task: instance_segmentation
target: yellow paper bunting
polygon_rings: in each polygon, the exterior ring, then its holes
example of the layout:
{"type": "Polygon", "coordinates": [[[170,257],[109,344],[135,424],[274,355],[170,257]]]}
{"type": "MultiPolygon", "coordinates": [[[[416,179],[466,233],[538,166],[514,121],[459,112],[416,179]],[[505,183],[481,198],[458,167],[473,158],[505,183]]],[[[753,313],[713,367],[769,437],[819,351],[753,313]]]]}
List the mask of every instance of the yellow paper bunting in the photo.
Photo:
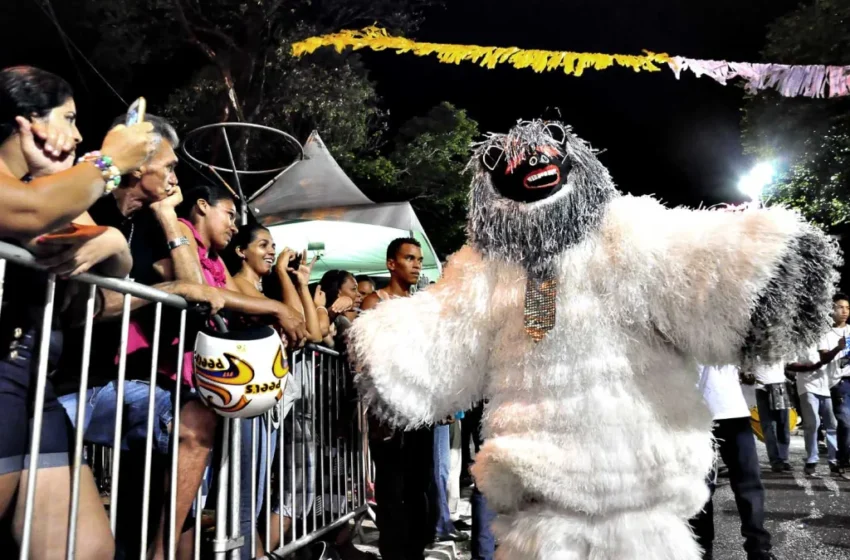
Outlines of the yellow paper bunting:
{"type": "Polygon", "coordinates": [[[612,55],[596,53],[580,53],[564,51],[526,50],[513,47],[490,47],[420,42],[390,35],[386,30],[372,26],[359,31],[345,30],[331,34],[309,38],[292,45],[292,54],[297,57],[312,53],[322,47],[333,46],[339,53],[348,48],[356,50],[367,48],[377,51],[392,50],[398,54],[411,53],[417,56],[437,55],[440,63],[457,64],[468,61],[491,70],[498,64],[509,64],[518,69],[530,68],[536,72],[550,71],[561,68],[565,74],[580,76],[588,69],[604,70],[615,64],[638,71],[660,71],[658,64],[666,64],[671,60],[667,54],[659,54],[646,51],[644,55],[612,55]]]}

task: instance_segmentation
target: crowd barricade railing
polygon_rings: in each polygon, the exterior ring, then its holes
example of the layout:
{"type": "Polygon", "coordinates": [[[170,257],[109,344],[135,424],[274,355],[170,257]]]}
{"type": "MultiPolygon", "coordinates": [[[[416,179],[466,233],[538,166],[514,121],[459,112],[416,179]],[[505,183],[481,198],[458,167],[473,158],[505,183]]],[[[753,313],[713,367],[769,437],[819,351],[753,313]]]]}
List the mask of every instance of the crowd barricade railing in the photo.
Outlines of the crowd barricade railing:
{"type": "Polygon", "coordinates": [[[291,380],[297,390],[289,392],[298,396],[291,401],[291,410],[287,411],[286,397],[279,402],[281,425],[278,432],[278,460],[274,461],[277,492],[277,500],[273,501],[272,484],[267,484],[264,503],[275,505],[281,514],[289,509],[291,522],[288,534],[284,535],[284,515],[279,516],[278,534],[287,537],[272,552],[273,556],[282,558],[310,544],[367,512],[366,489],[366,468],[363,463],[368,454],[361,405],[351,384],[351,374],[347,360],[337,352],[317,345],[310,345],[292,354],[290,364],[291,380]],[[288,447],[285,437],[287,426],[291,437],[288,447]]]}
{"type": "MultiPolygon", "coordinates": [[[[241,558],[243,546],[255,551],[258,522],[262,515],[264,530],[263,541],[268,557],[283,558],[315,542],[333,530],[369,512],[365,494],[367,473],[371,468],[361,406],[352,387],[348,362],[337,352],[312,344],[289,354],[290,373],[285,394],[272,410],[257,418],[241,420],[222,418],[213,475],[216,481],[214,539],[202,539],[203,488],[199,488],[194,503],[194,557],[241,558]],[[250,535],[242,534],[241,504],[244,473],[250,473],[250,535]],[[251,435],[250,464],[242,464],[242,436],[245,425],[251,435]],[[280,513],[277,526],[280,541],[270,550],[272,506],[280,513]],[[266,432],[264,462],[258,459],[260,427],[266,432]],[[263,502],[258,506],[257,488],[262,476],[263,502]],[[284,513],[289,512],[289,531],[284,531],[284,513]]],[[[80,381],[75,422],[70,505],[66,558],[74,560],[78,529],[81,472],[85,461],[93,470],[98,490],[106,495],[111,533],[117,535],[122,453],[113,452],[122,445],[124,401],[132,297],[143,299],[154,305],[154,336],[151,342],[150,388],[157,384],[163,307],[179,310],[179,321],[176,378],[181,380],[188,305],[183,298],[135,282],[85,273],[72,280],[87,287],[83,346],[80,358],[80,381]],[[120,317],[120,344],[117,355],[116,400],[112,448],[86,443],[84,433],[92,338],[96,312],[97,287],[123,294],[123,306],[120,317]]],[[[154,465],[153,429],[156,391],[149,390],[138,558],[147,558],[149,524],[159,522],[160,511],[150,511],[151,476],[154,465]]],[[[37,466],[42,433],[50,336],[39,336],[29,463],[37,466]]],[[[30,553],[38,469],[30,469],[26,495],[19,558],[28,560],[30,553]]],[[[0,241],[0,298],[27,297],[3,292],[8,263],[39,269],[32,255],[21,248],[0,241]]],[[[178,534],[174,521],[178,486],[172,483],[167,498],[167,559],[175,559],[178,534]]],[[[44,272],[46,288],[39,334],[51,331],[57,280],[53,273],[44,272]]],[[[181,390],[173,391],[173,419],[170,441],[180,442],[181,390]]],[[[178,445],[171,445],[168,470],[172,482],[177,479],[180,462],[178,445]]]]}

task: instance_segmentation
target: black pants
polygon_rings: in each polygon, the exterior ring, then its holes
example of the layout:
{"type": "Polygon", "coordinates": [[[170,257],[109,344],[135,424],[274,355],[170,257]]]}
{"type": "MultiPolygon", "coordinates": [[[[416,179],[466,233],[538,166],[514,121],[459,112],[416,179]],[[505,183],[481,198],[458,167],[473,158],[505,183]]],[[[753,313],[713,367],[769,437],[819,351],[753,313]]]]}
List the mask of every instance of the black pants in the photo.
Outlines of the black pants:
{"type": "Polygon", "coordinates": [[[474,449],[477,454],[482,444],[481,429],[481,423],[483,411],[483,403],[479,403],[476,407],[465,413],[464,417],[461,424],[462,436],[461,444],[462,454],[462,467],[464,472],[468,472],[469,468],[473,464],[472,453],[470,447],[470,443],[474,444],[474,449]]]}
{"type": "Polygon", "coordinates": [[[379,550],[383,560],[423,560],[426,546],[433,540],[436,517],[433,477],[433,428],[423,428],[414,431],[397,432],[388,440],[371,440],[370,447],[376,470],[375,485],[377,508],[377,521],[379,532],[379,550]]]}
{"type": "MultiPolygon", "coordinates": [[[[730,484],[734,494],[741,522],[741,534],[745,539],[744,548],[750,559],[756,559],[771,549],[770,534],[764,529],[764,490],[760,477],[760,470],[754,437],[750,424],[750,417],[715,421],[713,434],[716,439],[720,454],[729,471],[730,484]]],[[[705,550],[704,560],[711,560],[714,535],[713,504],[711,496],[702,512],[690,521],[699,543],[705,550]]],[[[714,472],[710,476],[709,485],[712,497],[714,492],[714,472]]]]}

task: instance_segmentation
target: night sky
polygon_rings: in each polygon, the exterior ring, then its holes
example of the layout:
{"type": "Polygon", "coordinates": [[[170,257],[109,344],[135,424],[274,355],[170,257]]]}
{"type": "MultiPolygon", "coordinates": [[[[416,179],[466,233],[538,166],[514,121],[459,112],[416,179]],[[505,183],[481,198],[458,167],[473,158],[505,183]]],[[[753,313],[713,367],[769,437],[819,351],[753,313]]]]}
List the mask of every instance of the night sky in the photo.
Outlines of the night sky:
{"type": "MultiPolygon", "coordinates": [[[[588,70],[580,79],[555,71],[542,74],[505,67],[487,70],[468,63],[457,66],[439,64],[435,58],[364,52],[365,60],[396,125],[444,100],[463,108],[487,131],[505,131],[519,118],[556,117],[558,113],[578,134],[606,152],[600,156],[623,191],[639,194],[655,194],[670,204],[709,204],[742,200],[736,189],[737,179],[753,162],[743,156],[740,140],[740,120],[744,91],[735,85],[723,86],[709,79],[684,75],[679,82],[666,67],[656,73],[635,73],[627,69],[588,70]]],[[[567,1],[447,0],[449,8],[428,13],[424,24],[414,37],[423,41],[628,54],[640,54],[643,49],[697,58],[758,61],[768,22],[797,6],[798,0],[577,0],[567,1]]],[[[37,29],[27,42],[13,32],[0,34],[0,66],[24,63],[36,64],[60,73],[74,83],[85,132],[92,139],[102,133],[93,123],[107,122],[123,108],[89,70],[82,68],[88,82],[86,91],[51,25],[30,2],[16,2],[15,16],[2,9],[6,29],[37,29]]],[[[142,91],[126,95],[154,95],[142,91]]]]}
{"type": "MultiPolygon", "coordinates": [[[[588,72],[577,78],[555,71],[542,74],[507,67],[487,70],[468,63],[458,66],[439,64],[435,59],[376,52],[367,56],[372,74],[395,119],[403,120],[444,99],[468,110],[485,131],[505,131],[517,118],[556,117],[555,107],[579,135],[606,152],[600,156],[621,190],[637,194],[655,194],[671,204],[706,204],[741,200],[736,188],[738,177],[749,168],[753,161],[743,156],[740,140],[740,119],[744,96],[743,88],[685,74],[679,82],[666,67],[656,73],[636,73],[622,67],[588,72]]],[[[606,0],[538,1],[450,0],[448,10],[430,14],[416,38],[424,41],[640,55],[643,49],[696,58],[759,61],[768,22],[797,6],[798,0],[606,0]]]]}

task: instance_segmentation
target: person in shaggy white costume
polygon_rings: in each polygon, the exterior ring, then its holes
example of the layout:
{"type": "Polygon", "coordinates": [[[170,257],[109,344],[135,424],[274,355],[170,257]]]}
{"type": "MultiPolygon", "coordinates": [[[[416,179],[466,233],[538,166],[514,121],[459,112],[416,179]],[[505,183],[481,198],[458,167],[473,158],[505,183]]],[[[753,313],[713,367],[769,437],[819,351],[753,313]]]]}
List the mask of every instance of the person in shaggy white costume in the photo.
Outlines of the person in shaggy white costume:
{"type": "Polygon", "coordinates": [[[494,522],[499,560],[698,560],[702,554],[686,523],[708,500],[706,477],[714,461],[711,437],[712,418],[695,387],[695,364],[751,363],[756,356],[773,361],[796,347],[814,343],[827,325],[839,257],[834,243],[791,210],[779,207],[732,212],[666,208],[652,198],[621,195],[590,146],[558,122],[523,121],[507,134],[491,134],[474,149],[467,245],[450,259],[442,279],[428,291],[386,302],[354,321],[350,346],[360,371],[356,381],[371,411],[390,424],[406,428],[428,424],[487,398],[483,445],[472,471],[477,484],[498,516],[494,522]]]}

